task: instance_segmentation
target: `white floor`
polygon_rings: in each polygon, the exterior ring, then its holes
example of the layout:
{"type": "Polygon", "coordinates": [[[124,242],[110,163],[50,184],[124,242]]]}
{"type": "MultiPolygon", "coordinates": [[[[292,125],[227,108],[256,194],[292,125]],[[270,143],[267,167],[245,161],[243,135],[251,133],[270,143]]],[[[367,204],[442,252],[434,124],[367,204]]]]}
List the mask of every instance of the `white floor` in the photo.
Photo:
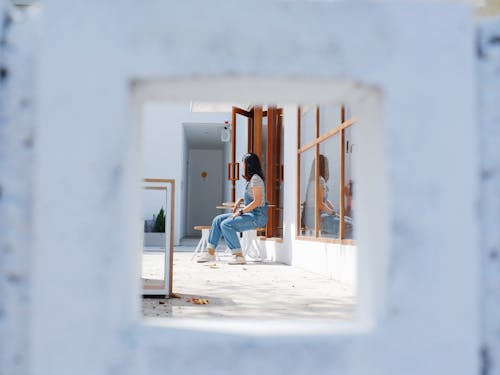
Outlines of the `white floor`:
{"type": "MultiPolygon", "coordinates": [[[[227,264],[227,256],[215,263],[201,264],[191,260],[193,244],[188,241],[174,253],[173,291],[181,298],[162,299],[154,298],[144,298],[142,308],[144,316],[153,317],[199,318],[216,317],[255,318],[316,318],[349,319],[353,317],[356,299],[352,290],[323,276],[283,264],[273,263],[249,262],[245,265],[232,266],[227,264]],[[209,304],[198,305],[189,300],[193,297],[207,299],[209,304]]],[[[145,252],[143,260],[143,278],[153,282],[162,278],[163,253],[145,252]]],[[[192,241],[196,246],[196,239],[192,241]]]]}

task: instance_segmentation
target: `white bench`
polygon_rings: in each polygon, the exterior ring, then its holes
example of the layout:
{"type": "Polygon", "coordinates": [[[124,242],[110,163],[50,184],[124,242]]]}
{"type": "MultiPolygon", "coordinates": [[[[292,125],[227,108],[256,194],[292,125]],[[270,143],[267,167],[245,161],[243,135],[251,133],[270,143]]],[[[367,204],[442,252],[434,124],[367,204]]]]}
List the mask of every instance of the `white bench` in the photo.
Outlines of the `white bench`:
{"type": "MultiPolygon", "coordinates": [[[[262,253],[261,253],[257,235],[257,230],[249,230],[240,233],[240,241],[244,257],[249,257],[255,260],[263,260],[262,253]]],[[[201,231],[201,237],[199,241],[191,259],[192,260],[198,255],[203,253],[207,248],[208,244],[209,232],[211,228],[210,226],[195,226],[193,229],[201,231]]],[[[225,253],[230,252],[229,248],[226,248],[225,253]]]]}
{"type": "Polygon", "coordinates": [[[206,251],[208,243],[209,233],[209,232],[211,228],[210,226],[194,226],[195,231],[196,230],[201,230],[201,236],[200,241],[199,241],[191,259],[192,261],[198,253],[199,254],[200,254],[206,251]]]}
{"type": "Polygon", "coordinates": [[[259,241],[257,235],[257,231],[261,228],[257,228],[259,229],[250,230],[242,232],[241,240],[240,241],[244,258],[249,257],[253,259],[262,261],[263,259],[262,253],[260,249],[259,241]]]}

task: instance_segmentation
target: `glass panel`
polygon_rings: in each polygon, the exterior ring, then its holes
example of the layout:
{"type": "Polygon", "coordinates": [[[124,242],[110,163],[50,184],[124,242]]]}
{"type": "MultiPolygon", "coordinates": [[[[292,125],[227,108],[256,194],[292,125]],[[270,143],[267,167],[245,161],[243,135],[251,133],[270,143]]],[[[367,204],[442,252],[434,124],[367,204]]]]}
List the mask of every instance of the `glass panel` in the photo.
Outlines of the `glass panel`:
{"type": "Polygon", "coordinates": [[[314,184],[315,176],[315,147],[306,151],[300,155],[300,185],[299,189],[300,199],[300,205],[299,214],[300,218],[299,223],[300,227],[298,231],[299,236],[315,237],[315,232],[314,228],[315,222],[315,182],[314,184]]]}
{"type": "Polygon", "coordinates": [[[262,153],[262,158],[261,163],[264,173],[266,173],[267,160],[268,154],[267,155],[268,147],[268,120],[267,116],[262,118],[262,137],[261,141],[262,153]]]}
{"type": "Polygon", "coordinates": [[[344,184],[345,182],[344,191],[344,239],[355,239],[354,232],[354,191],[355,187],[353,173],[355,165],[354,161],[357,150],[355,142],[355,136],[356,124],[345,129],[345,143],[344,148],[345,152],[344,161],[345,165],[344,174],[344,184]]]}
{"type": "Polygon", "coordinates": [[[319,236],[325,238],[339,238],[339,233],[340,181],[340,134],[336,134],[320,144],[319,170],[318,185],[319,196],[318,201],[320,205],[319,209],[320,217],[320,232],[319,236]]]}
{"type": "Polygon", "coordinates": [[[277,230],[277,236],[283,239],[283,213],[284,191],[284,183],[283,168],[284,152],[283,154],[284,146],[283,148],[284,131],[282,122],[283,118],[282,114],[277,113],[278,132],[277,147],[279,147],[279,159],[277,167],[277,172],[279,188],[279,203],[278,207],[279,213],[279,218],[277,230]]]}
{"type": "MultiPolygon", "coordinates": [[[[239,178],[236,182],[236,199],[244,196],[244,190],[246,182],[242,176],[244,172],[242,169],[241,161],[243,156],[248,152],[248,117],[238,114],[236,116],[236,143],[235,154],[236,158],[235,162],[239,164],[239,178]]],[[[236,174],[238,171],[236,169],[236,174]]],[[[238,174],[235,175],[238,177],[238,174]]]]}
{"type": "Polygon", "coordinates": [[[341,105],[324,105],[320,107],[320,111],[319,132],[320,136],[326,133],[336,127],[341,123],[341,105]]]}
{"type": "Polygon", "coordinates": [[[301,107],[300,136],[300,143],[301,147],[315,140],[316,138],[316,106],[309,105],[301,107]]]}

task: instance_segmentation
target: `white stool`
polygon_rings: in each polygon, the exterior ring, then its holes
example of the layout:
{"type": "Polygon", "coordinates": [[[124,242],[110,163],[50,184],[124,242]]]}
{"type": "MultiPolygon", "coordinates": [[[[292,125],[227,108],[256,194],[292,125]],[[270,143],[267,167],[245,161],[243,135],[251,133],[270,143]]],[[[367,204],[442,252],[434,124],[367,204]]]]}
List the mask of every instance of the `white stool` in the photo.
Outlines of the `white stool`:
{"type": "Polygon", "coordinates": [[[211,228],[210,226],[194,226],[195,231],[196,230],[201,230],[201,236],[200,241],[199,241],[191,259],[192,260],[194,259],[197,254],[199,254],[203,253],[206,249],[208,244],[209,232],[211,228]]]}
{"type": "MultiPolygon", "coordinates": [[[[208,245],[209,231],[210,233],[211,226],[195,226],[194,229],[197,230],[201,230],[202,234],[199,242],[198,243],[196,248],[191,259],[192,260],[194,259],[197,254],[201,254],[202,253],[207,249],[208,245]]],[[[231,255],[231,251],[226,245],[226,248],[223,254],[227,254],[231,255]]],[[[216,253],[216,257],[220,260],[220,253],[216,253]]]]}
{"type": "Polygon", "coordinates": [[[242,232],[242,237],[240,242],[242,247],[243,257],[249,257],[256,260],[262,261],[263,257],[261,252],[257,236],[257,230],[253,229],[255,230],[250,230],[242,232]]]}

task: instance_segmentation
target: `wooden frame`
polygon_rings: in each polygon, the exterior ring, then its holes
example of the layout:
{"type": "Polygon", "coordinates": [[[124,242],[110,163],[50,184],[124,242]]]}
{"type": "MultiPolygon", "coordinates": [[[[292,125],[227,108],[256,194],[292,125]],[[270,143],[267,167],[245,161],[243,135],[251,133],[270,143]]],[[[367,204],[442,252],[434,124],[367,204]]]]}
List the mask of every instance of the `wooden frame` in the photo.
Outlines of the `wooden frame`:
{"type": "Polygon", "coordinates": [[[352,239],[344,239],[345,231],[345,224],[344,222],[345,210],[344,206],[345,202],[345,130],[356,123],[356,118],[346,119],[345,105],[342,105],[340,111],[340,123],[330,130],[323,134],[319,134],[320,128],[320,117],[321,115],[319,106],[315,106],[316,118],[316,138],[305,145],[301,145],[301,125],[302,110],[299,105],[297,112],[297,210],[297,216],[296,239],[299,240],[355,245],[356,241],[352,239]],[[339,203],[339,214],[340,218],[339,225],[339,238],[332,238],[320,237],[320,210],[318,177],[320,173],[319,158],[320,153],[319,148],[320,144],[337,134],[340,134],[340,164],[339,168],[340,172],[339,191],[340,196],[339,203]],[[315,198],[314,221],[314,236],[302,236],[301,188],[301,155],[315,146],[315,198]]]}
{"type": "Polygon", "coordinates": [[[283,179],[282,140],[281,134],[283,127],[281,117],[283,113],[282,109],[270,104],[265,112],[262,106],[256,105],[249,111],[236,107],[232,107],[232,132],[231,161],[227,167],[227,178],[231,183],[231,200],[234,202],[236,198],[235,186],[240,177],[239,170],[239,162],[236,160],[237,114],[247,117],[247,127],[248,131],[247,150],[256,154],[263,160],[262,138],[263,136],[263,118],[267,117],[268,121],[267,130],[267,136],[266,165],[262,165],[266,172],[266,199],[269,203],[268,214],[268,222],[266,225],[266,238],[273,238],[279,235],[281,216],[281,203],[280,190],[276,188],[283,179]]]}
{"type": "Polygon", "coordinates": [[[142,295],[149,295],[171,297],[172,295],[173,279],[173,264],[174,242],[174,229],[175,207],[175,179],[163,179],[147,178],[142,181],[151,184],[162,184],[160,185],[147,185],[142,188],[146,190],[164,190],[166,194],[166,210],[169,206],[168,192],[169,188],[168,185],[170,185],[170,226],[168,240],[169,238],[169,247],[166,242],[165,244],[164,280],[163,287],[159,288],[155,286],[143,286],[142,291],[142,295]]]}

